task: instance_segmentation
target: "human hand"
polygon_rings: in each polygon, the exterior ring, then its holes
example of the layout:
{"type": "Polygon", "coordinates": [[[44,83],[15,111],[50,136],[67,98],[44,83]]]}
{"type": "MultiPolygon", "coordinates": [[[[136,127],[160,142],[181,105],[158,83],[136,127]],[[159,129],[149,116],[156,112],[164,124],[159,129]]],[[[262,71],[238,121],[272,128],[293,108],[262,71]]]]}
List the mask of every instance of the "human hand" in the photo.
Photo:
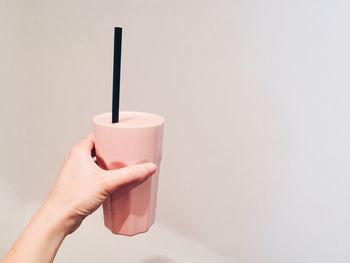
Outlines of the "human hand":
{"type": "Polygon", "coordinates": [[[156,172],[157,166],[152,163],[147,163],[130,166],[114,170],[105,170],[99,167],[93,159],[92,154],[94,147],[94,139],[92,134],[90,134],[78,144],[74,146],[68,155],[56,181],[44,205],[54,206],[58,217],[63,217],[62,223],[68,234],[74,232],[79,226],[85,217],[94,212],[107,198],[113,191],[123,191],[128,190],[140,184],[156,172]]]}

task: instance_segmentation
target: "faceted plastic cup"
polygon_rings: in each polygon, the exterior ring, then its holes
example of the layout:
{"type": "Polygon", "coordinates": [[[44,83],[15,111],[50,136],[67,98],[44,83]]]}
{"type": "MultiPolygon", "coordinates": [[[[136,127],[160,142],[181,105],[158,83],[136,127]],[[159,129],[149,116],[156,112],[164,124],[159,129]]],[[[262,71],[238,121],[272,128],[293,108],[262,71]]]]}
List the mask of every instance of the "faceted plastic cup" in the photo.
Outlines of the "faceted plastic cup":
{"type": "Polygon", "coordinates": [[[155,220],[155,216],[157,196],[158,177],[162,155],[162,147],[164,124],[164,118],[155,114],[140,112],[131,112],[119,112],[119,123],[112,123],[112,117],[111,112],[100,114],[93,117],[93,129],[97,162],[100,167],[107,170],[122,168],[129,165],[147,162],[152,162],[157,164],[158,168],[156,173],[141,184],[130,190],[119,191],[112,193],[103,205],[104,221],[106,227],[116,234],[127,235],[129,236],[145,232],[151,227],[155,220]]]}

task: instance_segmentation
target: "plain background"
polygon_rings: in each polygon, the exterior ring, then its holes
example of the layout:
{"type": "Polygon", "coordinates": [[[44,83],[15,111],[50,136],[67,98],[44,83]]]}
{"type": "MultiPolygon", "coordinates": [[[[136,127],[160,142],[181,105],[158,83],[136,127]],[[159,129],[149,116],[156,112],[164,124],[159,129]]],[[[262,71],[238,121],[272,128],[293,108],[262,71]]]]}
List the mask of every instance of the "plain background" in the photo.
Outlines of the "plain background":
{"type": "Polygon", "coordinates": [[[292,263],[350,262],[350,184],[349,95],[350,28],[349,2],[337,0],[306,0],[168,1],[164,0],[140,1],[42,1],[0,0],[0,104],[1,138],[0,195],[2,204],[1,228],[6,230],[16,216],[12,206],[43,200],[56,176],[67,152],[91,130],[91,120],[94,114],[111,111],[113,26],[124,26],[123,36],[121,109],[152,112],[165,116],[166,122],[163,162],[161,167],[157,219],[192,237],[202,240],[234,262],[292,263]]]}

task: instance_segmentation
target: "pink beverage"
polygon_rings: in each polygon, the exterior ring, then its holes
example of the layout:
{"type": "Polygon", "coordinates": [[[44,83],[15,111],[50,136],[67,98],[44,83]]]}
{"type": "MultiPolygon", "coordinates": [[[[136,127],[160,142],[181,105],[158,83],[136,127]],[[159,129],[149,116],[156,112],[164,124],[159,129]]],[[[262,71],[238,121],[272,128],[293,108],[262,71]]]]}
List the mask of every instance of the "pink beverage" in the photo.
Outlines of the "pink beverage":
{"type": "Polygon", "coordinates": [[[111,112],[94,116],[93,121],[93,129],[95,140],[95,146],[97,162],[100,167],[104,169],[117,169],[129,165],[147,162],[152,162],[158,165],[157,172],[140,185],[130,190],[120,191],[111,194],[103,206],[105,226],[111,230],[114,234],[129,235],[133,235],[147,231],[151,227],[155,220],[155,215],[157,196],[158,176],[162,154],[162,146],[164,122],[163,118],[155,114],[140,112],[119,112],[119,123],[112,123],[112,119],[111,112]]]}

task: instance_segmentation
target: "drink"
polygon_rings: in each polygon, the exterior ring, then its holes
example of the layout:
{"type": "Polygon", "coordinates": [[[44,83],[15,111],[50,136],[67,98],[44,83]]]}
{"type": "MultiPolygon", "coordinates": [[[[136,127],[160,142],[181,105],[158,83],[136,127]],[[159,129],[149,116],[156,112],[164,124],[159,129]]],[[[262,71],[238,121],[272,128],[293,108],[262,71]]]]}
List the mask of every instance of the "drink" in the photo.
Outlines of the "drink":
{"type": "Polygon", "coordinates": [[[158,169],[156,173],[141,184],[130,190],[113,192],[103,205],[105,226],[111,230],[114,234],[129,235],[133,235],[147,231],[154,222],[157,196],[158,176],[162,154],[162,145],[164,122],[163,118],[155,114],[140,112],[119,112],[119,122],[112,123],[111,113],[105,113],[94,116],[93,121],[93,127],[97,162],[100,167],[104,169],[117,169],[129,165],[146,162],[152,162],[158,165],[158,169]]]}

